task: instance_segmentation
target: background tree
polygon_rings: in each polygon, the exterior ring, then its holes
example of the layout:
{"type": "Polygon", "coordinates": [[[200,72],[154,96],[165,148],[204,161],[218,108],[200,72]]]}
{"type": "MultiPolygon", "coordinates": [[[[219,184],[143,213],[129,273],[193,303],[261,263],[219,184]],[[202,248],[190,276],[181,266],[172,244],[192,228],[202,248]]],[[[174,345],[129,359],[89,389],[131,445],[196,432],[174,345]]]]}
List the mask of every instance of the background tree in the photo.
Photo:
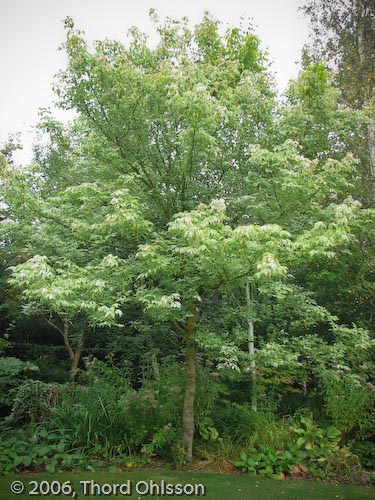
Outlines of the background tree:
{"type": "Polygon", "coordinates": [[[367,154],[366,177],[371,185],[372,196],[374,190],[375,168],[375,107],[374,100],[375,78],[375,60],[374,56],[375,36],[375,6],[371,0],[309,0],[302,8],[303,12],[310,18],[313,38],[313,47],[308,50],[315,58],[322,59],[334,72],[336,84],[340,90],[342,101],[353,109],[363,110],[367,117],[367,154]]]}

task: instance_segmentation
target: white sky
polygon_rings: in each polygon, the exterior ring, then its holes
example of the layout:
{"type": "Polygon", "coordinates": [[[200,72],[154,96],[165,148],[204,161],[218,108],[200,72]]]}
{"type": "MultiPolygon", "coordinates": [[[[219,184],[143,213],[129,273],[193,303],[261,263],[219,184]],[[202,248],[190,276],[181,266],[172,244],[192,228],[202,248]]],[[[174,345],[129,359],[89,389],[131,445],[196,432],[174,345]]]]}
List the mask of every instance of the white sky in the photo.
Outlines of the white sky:
{"type": "MultiPolygon", "coordinates": [[[[152,28],[148,15],[149,8],[156,8],[161,19],[167,16],[180,18],[186,14],[193,25],[201,20],[204,10],[208,10],[225,25],[239,25],[241,16],[252,19],[263,48],[268,51],[279,90],[283,92],[289,80],[298,74],[297,62],[301,54],[301,49],[307,38],[307,22],[298,11],[304,0],[189,0],[185,2],[165,0],[0,0],[0,141],[5,140],[9,133],[21,132],[24,150],[15,156],[16,162],[25,163],[31,159],[32,127],[38,122],[38,109],[51,106],[54,99],[51,87],[55,75],[65,64],[64,52],[58,51],[58,47],[64,40],[63,20],[67,15],[73,18],[76,28],[84,30],[87,41],[106,38],[124,40],[129,26],[138,26],[141,30],[151,34],[152,28]]],[[[62,112],[58,111],[58,118],[63,119],[62,112]]]]}

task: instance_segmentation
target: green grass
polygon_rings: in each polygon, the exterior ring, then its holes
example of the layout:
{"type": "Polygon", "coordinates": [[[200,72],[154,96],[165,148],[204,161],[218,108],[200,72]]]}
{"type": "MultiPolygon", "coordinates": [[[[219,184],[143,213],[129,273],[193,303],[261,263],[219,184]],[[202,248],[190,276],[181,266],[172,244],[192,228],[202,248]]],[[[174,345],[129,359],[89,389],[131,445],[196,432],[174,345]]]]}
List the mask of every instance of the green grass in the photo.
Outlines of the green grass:
{"type": "MultiPolygon", "coordinates": [[[[133,489],[132,495],[104,495],[100,498],[128,498],[140,500],[146,498],[154,500],[168,498],[190,498],[196,500],[203,498],[207,500],[265,500],[274,499],[297,500],[327,500],[331,499],[352,500],[358,500],[375,499],[375,487],[369,487],[346,485],[334,485],[330,484],[296,480],[292,481],[280,481],[243,476],[169,471],[136,471],[120,473],[89,473],[75,474],[71,473],[49,474],[45,473],[41,474],[17,475],[0,478],[0,500],[10,500],[30,498],[29,493],[31,489],[30,481],[71,481],[79,499],[98,497],[83,494],[79,481],[92,480],[101,485],[105,483],[125,483],[129,481],[133,489]],[[163,495],[139,494],[134,490],[139,481],[147,481],[149,485],[151,480],[159,486],[161,480],[174,484],[203,484],[206,490],[206,496],[188,495],[163,495]],[[26,488],[25,493],[17,495],[10,492],[10,484],[15,480],[23,482],[26,488]]],[[[139,487],[145,487],[145,483],[140,483],[139,487]]],[[[54,498],[50,494],[47,498],[54,498]]]]}

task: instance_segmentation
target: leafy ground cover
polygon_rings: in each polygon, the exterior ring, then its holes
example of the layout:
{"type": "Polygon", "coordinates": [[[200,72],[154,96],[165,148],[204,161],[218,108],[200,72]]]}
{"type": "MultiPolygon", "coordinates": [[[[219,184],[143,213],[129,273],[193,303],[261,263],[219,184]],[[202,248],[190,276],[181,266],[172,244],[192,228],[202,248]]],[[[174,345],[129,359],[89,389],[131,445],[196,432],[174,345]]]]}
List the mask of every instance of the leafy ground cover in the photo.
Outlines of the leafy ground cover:
{"type": "MultiPolygon", "coordinates": [[[[226,500],[230,499],[243,500],[264,500],[284,498],[290,500],[310,499],[319,500],[340,499],[344,500],[375,499],[375,487],[335,485],[310,481],[280,481],[236,475],[232,475],[167,471],[136,471],[128,473],[108,473],[82,474],[64,473],[56,475],[46,474],[37,474],[9,476],[0,478],[0,499],[7,500],[28,498],[32,486],[29,482],[54,481],[71,481],[77,498],[91,498],[95,496],[83,493],[80,481],[93,480],[100,485],[107,484],[120,484],[130,480],[133,487],[131,495],[112,494],[112,498],[123,497],[138,499],[149,496],[156,500],[168,496],[168,498],[181,498],[181,494],[153,496],[144,489],[142,494],[135,491],[137,482],[141,482],[140,487],[145,488],[151,481],[159,486],[162,480],[166,483],[188,485],[203,484],[206,490],[205,500],[226,500]],[[22,481],[26,488],[23,494],[15,495],[10,492],[10,484],[14,481],[22,481]]],[[[191,495],[187,497],[197,500],[201,496],[191,495]]]]}

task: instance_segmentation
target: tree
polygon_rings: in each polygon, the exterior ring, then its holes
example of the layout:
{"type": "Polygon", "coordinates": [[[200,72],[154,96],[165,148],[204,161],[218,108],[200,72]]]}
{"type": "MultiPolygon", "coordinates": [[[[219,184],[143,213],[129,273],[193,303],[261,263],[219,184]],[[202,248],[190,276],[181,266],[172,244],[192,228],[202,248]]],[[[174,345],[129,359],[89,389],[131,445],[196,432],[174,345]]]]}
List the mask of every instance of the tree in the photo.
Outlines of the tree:
{"type": "Polygon", "coordinates": [[[333,69],[336,79],[336,83],[342,94],[342,99],[344,103],[355,109],[365,110],[367,117],[367,142],[369,171],[372,184],[372,192],[375,175],[375,107],[374,100],[375,78],[375,60],[373,55],[375,43],[375,7],[372,0],[308,0],[302,9],[305,14],[310,17],[312,29],[314,49],[310,49],[314,56],[322,59],[333,69]]]}
{"type": "MultiPolygon", "coordinates": [[[[364,146],[366,142],[366,128],[369,120],[362,111],[351,109],[340,100],[340,92],[333,84],[333,75],[322,62],[310,64],[302,70],[298,78],[291,82],[286,92],[286,101],[281,110],[281,117],[275,140],[275,142],[291,140],[297,141],[299,153],[311,160],[317,160],[321,165],[325,163],[327,159],[344,160],[345,156],[352,155],[363,164],[367,159],[367,153],[364,155],[364,146]]],[[[358,192],[352,191],[359,199],[363,198],[364,187],[353,175],[352,181],[358,192]]]]}
{"type": "MultiPolygon", "coordinates": [[[[111,255],[126,261],[131,260],[135,239],[130,238],[127,226],[129,211],[124,199],[128,195],[145,202],[147,218],[160,228],[165,228],[178,212],[195,208],[201,201],[209,201],[219,193],[237,192],[241,171],[241,159],[249,141],[260,142],[271,120],[274,99],[257,36],[235,28],[229,29],[223,37],[219,35],[217,22],[207,15],[194,31],[188,30],[186,22],[167,21],[164,26],[157,26],[161,41],[155,50],[149,49],[142,34],[133,29],[129,49],[117,42],[97,42],[94,55],[90,52],[80,32],[75,31],[72,20],[66,19],[68,66],[61,74],[56,90],[62,108],[76,108],[80,116],[68,131],[47,116],[42,127],[50,134],[51,144],[44,150],[39,147],[40,173],[30,183],[35,182],[31,193],[23,192],[21,196],[11,188],[8,194],[15,220],[22,221],[21,206],[26,205],[30,210],[34,234],[29,236],[28,253],[32,258],[14,268],[11,283],[23,289],[26,300],[37,301],[68,323],[78,315],[85,314],[89,322],[109,322],[102,309],[109,306],[112,317],[118,309],[117,305],[126,295],[124,288],[126,279],[113,279],[115,291],[107,297],[101,296],[108,283],[107,279],[95,296],[96,282],[103,280],[102,261],[111,255]],[[124,176],[133,186],[126,196],[122,189],[124,176]],[[72,181],[79,182],[79,186],[69,186],[72,181]],[[81,183],[86,175],[89,182],[81,183]]],[[[191,305],[186,321],[187,371],[195,348],[193,338],[195,311],[191,305]]],[[[190,432],[195,422],[183,417],[190,432]]],[[[186,448],[190,459],[193,447],[191,442],[186,448]]],[[[185,417],[193,405],[187,402],[185,417]]],[[[125,269],[124,261],[119,268],[125,269]]]]}

